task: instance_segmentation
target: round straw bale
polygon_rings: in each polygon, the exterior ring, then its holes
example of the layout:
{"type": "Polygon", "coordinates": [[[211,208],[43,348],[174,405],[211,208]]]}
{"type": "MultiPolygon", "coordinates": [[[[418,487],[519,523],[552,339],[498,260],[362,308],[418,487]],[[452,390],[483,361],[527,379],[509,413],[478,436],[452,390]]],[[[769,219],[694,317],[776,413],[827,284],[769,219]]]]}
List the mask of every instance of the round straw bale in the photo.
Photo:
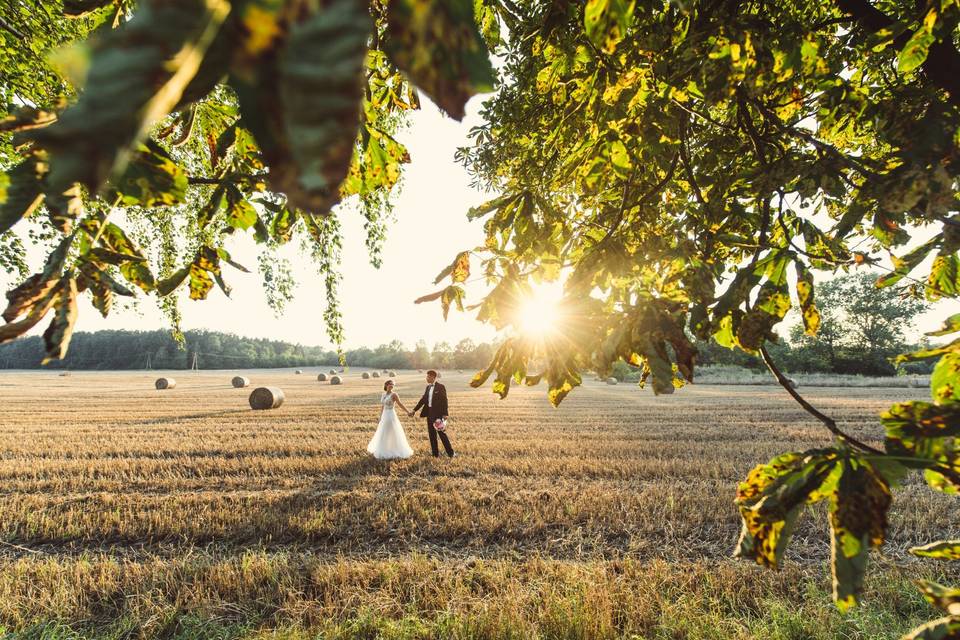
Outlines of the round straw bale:
{"type": "Polygon", "coordinates": [[[389,377],[396,377],[397,375],[397,373],[393,371],[390,371],[388,374],[389,377]]]}
{"type": "Polygon", "coordinates": [[[614,377],[610,377],[606,379],[606,383],[609,385],[617,385],[619,381],[614,377]]]}
{"type": "Polygon", "coordinates": [[[367,372],[363,372],[361,376],[363,380],[364,379],[368,379],[371,377],[369,373],[367,372]]]}
{"type": "Polygon", "coordinates": [[[249,378],[241,376],[236,376],[232,378],[231,384],[235,388],[244,388],[249,386],[250,382],[249,378]]]}
{"type": "Polygon", "coordinates": [[[295,372],[296,375],[301,375],[303,373],[302,370],[298,369],[295,372]]]}
{"type": "Polygon", "coordinates": [[[317,380],[321,382],[327,381],[327,374],[321,373],[317,375],[317,380]]]}
{"type": "Polygon", "coordinates": [[[384,369],[380,372],[383,374],[388,374],[388,370],[384,369]]]}
{"type": "Polygon", "coordinates": [[[337,372],[336,370],[332,369],[330,369],[328,373],[331,375],[335,375],[337,372]]]}
{"type": "Polygon", "coordinates": [[[64,371],[59,374],[60,377],[68,377],[71,375],[69,371],[64,371]]]}
{"type": "Polygon", "coordinates": [[[249,397],[249,401],[251,408],[258,410],[263,410],[277,408],[283,404],[285,397],[283,392],[280,388],[274,387],[259,387],[254,390],[249,397]]]}
{"type": "Polygon", "coordinates": [[[155,382],[155,388],[158,390],[173,389],[176,385],[176,381],[172,378],[160,377],[155,382]]]}
{"type": "Polygon", "coordinates": [[[381,376],[380,372],[375,371],[371,374],[373,378],[378,378],[381,376]]]}
{"type": "Polygon", "coordinates": [[[330,384],[333,385],[338,385],[342,384],[341,376],[335,375],[330,378],[330,384]]]}

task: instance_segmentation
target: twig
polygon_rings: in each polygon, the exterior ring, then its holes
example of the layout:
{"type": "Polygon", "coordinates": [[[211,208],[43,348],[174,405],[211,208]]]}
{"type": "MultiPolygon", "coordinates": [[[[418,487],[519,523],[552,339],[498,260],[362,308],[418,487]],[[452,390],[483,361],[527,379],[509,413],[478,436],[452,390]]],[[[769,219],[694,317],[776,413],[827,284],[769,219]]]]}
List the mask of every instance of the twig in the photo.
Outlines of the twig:
{"type": "Polygon", "coordinates": [[[0,545],[3,545],[33,554],[45,554],[45,552],[40,550],[31,549],[23,546],[12,543],[6,541],[0,540],[0,545]]]}
{"type": "Polygon", "coordinates": [[[21,40],[25,39],[27,38],[14,27],[7,22],[0,16],[0,28],[2,28],[21,40]]]}
{"type": "Polygon", "coordinates": [[[885,455],[884,452],[864,443],[845,433],[837,425],[835,420],[824,414],[812,405],[795,390],[790,382],[779,369],[771,357],[765,346],[761,346],[759,350],[764,362],[777,381],[802,408],[823,423],[829,431],[841,440],[863,451],[877,455],[885,455]]]}

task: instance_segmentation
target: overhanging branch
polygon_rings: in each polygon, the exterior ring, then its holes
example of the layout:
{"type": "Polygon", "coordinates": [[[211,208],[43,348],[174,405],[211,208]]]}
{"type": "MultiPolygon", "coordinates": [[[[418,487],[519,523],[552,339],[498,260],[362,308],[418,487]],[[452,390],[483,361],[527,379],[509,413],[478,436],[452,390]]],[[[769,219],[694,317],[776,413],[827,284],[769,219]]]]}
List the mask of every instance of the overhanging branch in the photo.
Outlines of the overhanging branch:
{"type": "MultiPolygon", "coordinates": [[[[960,107],[960,57],[960,53],[954,47],[948,37],[937,41],[930,46],[927,58],[921,66],[924,75],[936,86],[947,92],[951,104],[960,107]]],[[[892,26],[895,21],[870,3],[869,0],[836,0],[836,4],[841,11],[852,16],[864,30],[873,33],[892,26]]],[[[901,51],[910,38],[910,33],[903,33],[894,40],[892,45],[901,51]]],[[[947,29],[948,34],[953,30],[947,29]]]]}

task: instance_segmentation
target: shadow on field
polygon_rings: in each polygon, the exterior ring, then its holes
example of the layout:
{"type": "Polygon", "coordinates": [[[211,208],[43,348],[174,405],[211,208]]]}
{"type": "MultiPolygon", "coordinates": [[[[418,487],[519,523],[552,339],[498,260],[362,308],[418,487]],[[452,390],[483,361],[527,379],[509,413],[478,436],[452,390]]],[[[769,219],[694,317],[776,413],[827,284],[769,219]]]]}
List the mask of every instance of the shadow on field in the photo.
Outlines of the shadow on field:
{"type": "Polygon", "coordinates": [[[220,417],[239,414],[250,413],[250,409],[245,408],[241,409],[230,409],[184,415],[178,414],[145,420],[127,422],[128,426],[151,426],[175,424],[186,421],[220,417]]]}

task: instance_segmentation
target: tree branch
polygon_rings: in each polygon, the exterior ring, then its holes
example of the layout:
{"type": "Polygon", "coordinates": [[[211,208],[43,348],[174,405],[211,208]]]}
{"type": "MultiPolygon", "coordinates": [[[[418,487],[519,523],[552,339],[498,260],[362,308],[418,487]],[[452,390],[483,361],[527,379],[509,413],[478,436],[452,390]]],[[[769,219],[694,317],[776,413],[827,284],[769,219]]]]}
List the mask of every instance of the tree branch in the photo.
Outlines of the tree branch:
{"type": "Polygon", "coordinates": [[[0,27],[7,31],[19,39],[23,40],[27,38],[14,27],[7,22],[0,16],[0,27]]]}
{"type": "Polygon", "coordinates": [[[800,406],[823,424],[833,434],[842,441],[863,451],[876,455],[885,455],[885,453],[852,437],[841,430],[833,419],[819,411],[796,391],[790,381],[779,369],[771,357],[765,346],[761,346],[759,351],[764,362],[777,381],[800,406]]]}
{"type": "MultiPolygon", "coordinates": [[[[930,46],[927,58],[921,66],[924,74],[934,85],[947,92],[950,102],[954,105],[960,107],[960,53],[955,49],[949,36],[953,29],[947,29],[948,38],[939,39],[930,46]]],[[[854,17],[864,30],[874,33],[892,25],[897,22],[875,7],[867,0],[836,0],[836,4],[841,11],[854,17]]],[[[911,37],[911,33],[903,33],[894,40],[892,45],[901,51],[911,37]]]]}

